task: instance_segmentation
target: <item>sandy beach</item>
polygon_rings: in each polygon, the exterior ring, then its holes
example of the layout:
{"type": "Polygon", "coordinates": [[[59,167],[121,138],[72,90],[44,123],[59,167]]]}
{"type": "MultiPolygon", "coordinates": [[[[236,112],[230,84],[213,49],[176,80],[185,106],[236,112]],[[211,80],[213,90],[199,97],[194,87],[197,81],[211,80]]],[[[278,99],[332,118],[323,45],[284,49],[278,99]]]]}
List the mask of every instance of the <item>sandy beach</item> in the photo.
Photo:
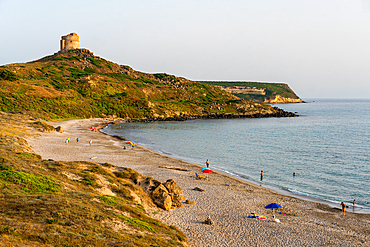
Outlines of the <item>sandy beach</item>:
{"type": "Polygon", "coordinates": [[[195,172],[200,172],[200,166],[158,154],[141,146],[135,146],[135,150],[129,146],[124,150],[125,141],[99,132],[90,130],[91,125],[97,127],[108,123],[103,119],[86,119],[51,123],[54,127],[62,126],[65,133],[34,133],[27,141],[36,153],[41,155],[43,159],[49,159],[65,161],[76,161],[81,160],[102,163],[107,162],[117,166],[132,168],[143,175],[152,177],[162,182],[172,178],[184,191],[184,197],[196,203],[192,205],[184,203],[184,207],[173,210],[169,212],[162,210],[155,217],[170,225],[175,225],[187,235],[189,243],[193,246],[358,246],[370,246],[370,215],[352,213],[349,208],[345,216],[340,215],[340,211],[323,204],[283,195],[254,184],[217,172],[208,175],[208,180],[194,180],[195,172]],[[278,203],[284,207],[273,212],[280,223],[272,221],[273,211],[263,208],[269,203],[278,203]],[[269,220],[265,221],[248,218],[252,213],[266,215],[269,220]],[[207,217],[211,218],[213,225],[203,224],[207,217]],[[188,171],[168,169],[170,167],[184,168],[188,171]],[[192,190],[196,187],[202,188],[205,192],[192,190]],[[64,143],[69,136],[70,143],[64,143]],[[78,143],[75,138],[80,138],[78,143]]]}

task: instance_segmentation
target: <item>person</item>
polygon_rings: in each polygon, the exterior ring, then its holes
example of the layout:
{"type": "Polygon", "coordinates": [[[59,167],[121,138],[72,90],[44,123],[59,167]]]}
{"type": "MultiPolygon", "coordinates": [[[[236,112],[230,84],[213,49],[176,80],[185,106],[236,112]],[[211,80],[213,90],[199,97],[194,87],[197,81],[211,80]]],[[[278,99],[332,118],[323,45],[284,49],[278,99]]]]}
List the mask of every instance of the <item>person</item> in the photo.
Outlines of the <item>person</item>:
{"type": "Polygon", "coordinates": [[[92,140],[89,140],[90,147],[92,144],[92,140]]]}
{"type": "Polygon", "coordinates": [[[77,142],[79,142],[79,138],[77,136],[76,141],[77,142]]]}
{"type": "Polygon", "coordinates": [[[125,145],[123,148],[125,151],[127,149],[125,145]]]}
{"type": "Polygon", "coordinates": [[[353,203],[353,213],[355,210],[355,204],[357,203],[354,198],[353,203]]]}
{"type": "Polygon", "coordinates": [[[135,143],[132,143],[131,145],[133,150],[135,147],[135,143]]]}
{"type": "Polygon", "coordinates": [[[261,179],[262,182],[263,178],[263,171],[261,169],[261,175],[260,173],[261,179]]]}
{"type": "Polygon", "coordinates": [[[207,158],[206,163],[206,167],[209,168],[209,160],[207,158]]]}
{"type": "Polygon", "coordinates": [[[295,177],[295,172],[293,172],[293,177],[295,177]]]}
{"type": "Polygon", "coordinates": [[[341,205],[342,206],[342,210],[341,214],[345,215],[345,211],[346,205],[345,206],[344,202],[341,202],[340,206],[341,205]]]}

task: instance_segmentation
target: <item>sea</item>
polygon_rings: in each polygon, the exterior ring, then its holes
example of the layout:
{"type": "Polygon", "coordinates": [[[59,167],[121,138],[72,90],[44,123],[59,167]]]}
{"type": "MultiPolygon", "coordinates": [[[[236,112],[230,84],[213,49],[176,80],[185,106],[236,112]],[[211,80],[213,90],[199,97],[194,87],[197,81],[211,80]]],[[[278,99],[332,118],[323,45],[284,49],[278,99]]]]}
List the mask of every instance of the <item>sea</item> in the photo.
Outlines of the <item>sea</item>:
{"type": "Polygon", "coordinates": [[[210,168],[289,195],[300,197],[339,206],[341,201],[351,206],[354,199],[356,200],[356,212],[363,213],[370,213],[370,99],[306,99],[306,103],[282,104],[274,105],[287,111],[296,113],[299,117],[277,118],[213,119],[200,119],[178,122],[124,123],[111,125],[104,129],[105,133],[122,137],[161,154],[204,166],[207,159],[210,163],[210,168]],[[263,180],[261,181],[261,171],[263,171],[263,180]]]}

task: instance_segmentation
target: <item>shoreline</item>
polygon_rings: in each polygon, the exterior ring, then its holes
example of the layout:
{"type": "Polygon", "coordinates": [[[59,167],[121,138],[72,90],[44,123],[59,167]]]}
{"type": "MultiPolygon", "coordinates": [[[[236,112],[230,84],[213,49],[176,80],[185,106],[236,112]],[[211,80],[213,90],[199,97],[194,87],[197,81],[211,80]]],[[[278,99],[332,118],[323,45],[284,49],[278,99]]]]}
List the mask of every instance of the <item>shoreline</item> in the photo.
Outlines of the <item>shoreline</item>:
{"type": "Polygon", "coordinates": [[[123,140],[97,131],[89,131],[89,126],[102,126],[114,122],[101,119],[85,119],[50,123],[55,127],[60,125],[65,129],[65,133],[42,133],[37,137],[27,139],[35,151],[45,159],[51,158],[55,160],[67,161],[74,160],[85,160],[100,163],[107,162],[117,166],[130,167],[145,176],[150,176],[162,182],[172,178],[183,188],[185,197],[196,203],[192,205],[184,204],[183,208],[175,209],[170,212],[162,211],[156,216],[165,223],[175,225],[187,235],[189,243],[194,246],[248,246],[252,245],[265,246],[284,246],[301,245],[312,246],[332,244],[337,245],[356,246],[369,243],[368,230],[370,223],[370,215],[356,214],[349,211],[344,217],[339,215],[339,211],[321,203],[307,201],[284,195],[236,177],[217,171],[209,175],[209,180],[194,180],[194,174],[202,166],[186,162],[160,154],[141,146],[137,146],[133,149],[122,150],[123,140]],[[265,214],[271,221],[273,212],[263,207],[272,202],[281,204],[286,215],[275,213],[281,222],[261,221],[246,218],[250,213],[265,214]],[[215,224],[211,226],[202,223],[209,215],[215,224]],[[161,166],[186,168],[188,171],[161,168],[161,166]],[[206,190],[206,192],[193,191],[193,187],[199,187],[206,190]],[[64,144],[64,138],[71,137],[71,144],[64,144]],[[80,143],[72,142],[75,137],[80,137],[80,143]],[[93,140],[92,145],[87,144],[89,139],[93,140]]]}
{"type": "MultiPolygon", "coordinates": [[[[276,192],[282,195],[288,196],[300,199],[307,201],[315,202],[325,204],[333,208],[334,209],[341,210],[340,201],[330,200],[319,196],[315,196],[307,193],[301,192],[294,192],[288,189],[285,189],[278,186],[264,183],[246,178],[232,172],[216,168],[211,168],[215,171],[222,173],[226,176],[229,176],[238,179],[242,182],[245,182],[253,184],[257,186],[260,186],[274,192],[276,192]]],[[[353,208],[352,203],[346,201],[347,209],[350,209],[352,213],[361,214],[370,214],[370,207],[362,205],[358,205],[353,208]]],[[[153,150],[146,146],[142,144],[138,144],[150,151],[165,156],[180,160],[184,162],[188,162],[188,161],[172,155],[153,150]]],[[[123,137],[117,136],[104,132],[105,127],[106,129],[111,124],[116,124],[114,123],[109,123],[99,129],[100,133],[122,140],[127,140],[123,137]]],[[[205,166],[203,165],[195,164],[201,168],[205,166]]],[[[123,121],[128,123],[132,121],[130,121],[123,121]]],[[[116,123],[121,123],[120,121],[116,123]]],[[[142,120],[138,121],[141,122],[142,120]]]]}

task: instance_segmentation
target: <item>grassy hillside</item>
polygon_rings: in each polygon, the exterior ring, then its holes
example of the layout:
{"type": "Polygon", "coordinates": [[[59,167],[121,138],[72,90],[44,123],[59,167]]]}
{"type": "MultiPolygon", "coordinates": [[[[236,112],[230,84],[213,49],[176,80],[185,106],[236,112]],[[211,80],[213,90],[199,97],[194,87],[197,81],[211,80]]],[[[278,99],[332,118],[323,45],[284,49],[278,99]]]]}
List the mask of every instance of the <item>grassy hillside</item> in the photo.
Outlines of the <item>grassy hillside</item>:
{"type": "Polygon", "coordinates": [[[37,121],[24,115],[0,112],[0,246],[65,246],[164,246],[186,246],[186,236],[174,226],[168,226],[150,217],[147,210],[151,210],[154,214],[159,213],[151,200],[137,184],[138,178],[145,179],[131,169],[119,168],[106,163],[100,164],[89,162],[62,162],[50,160],[42,160],[39,155],[32,152],[23,138],[30,129],[45,129],[48,125],[41,121],[37,121]],[[117,196],[100,195],[99,191],[103,188],[113,191],[117,196]]]}
{"type": "Polygon", "coordinates": [[[25,112],[47,119],[70,118],[104,117],[108,116],[126,118],[170,117],[181,115],[201,115],[213,113],[251,114],[256,113],[263,113],[267,110],[274,111],[270,107],[239,99],[233,95],[207,84],[192,81],[163,73],[149,74],[136,71],[127,66],[116,64],[96,56],[84,49],[80,49],[59,54],[59,53],[31,62],[6,65],[0,67],[0,111],[25,112]]]}
{"type": "Polygon", "coordinates": [[[205,83],[210,85],[214,85],[227,87],[238,86],[249,87],[253,88],[254,87],[258,89],[265,89],[266,95],[244,94],[235,94],[238,98],[252,100],[259,102],[263,102],[267,99],[273,98],[277,95],[280,95],[285,98],[300,99],[294,92],[287,84],[283,83],[274,83],[252,82],[247,82],[217,81],[200,81],[198,82],[205,83]]]}

